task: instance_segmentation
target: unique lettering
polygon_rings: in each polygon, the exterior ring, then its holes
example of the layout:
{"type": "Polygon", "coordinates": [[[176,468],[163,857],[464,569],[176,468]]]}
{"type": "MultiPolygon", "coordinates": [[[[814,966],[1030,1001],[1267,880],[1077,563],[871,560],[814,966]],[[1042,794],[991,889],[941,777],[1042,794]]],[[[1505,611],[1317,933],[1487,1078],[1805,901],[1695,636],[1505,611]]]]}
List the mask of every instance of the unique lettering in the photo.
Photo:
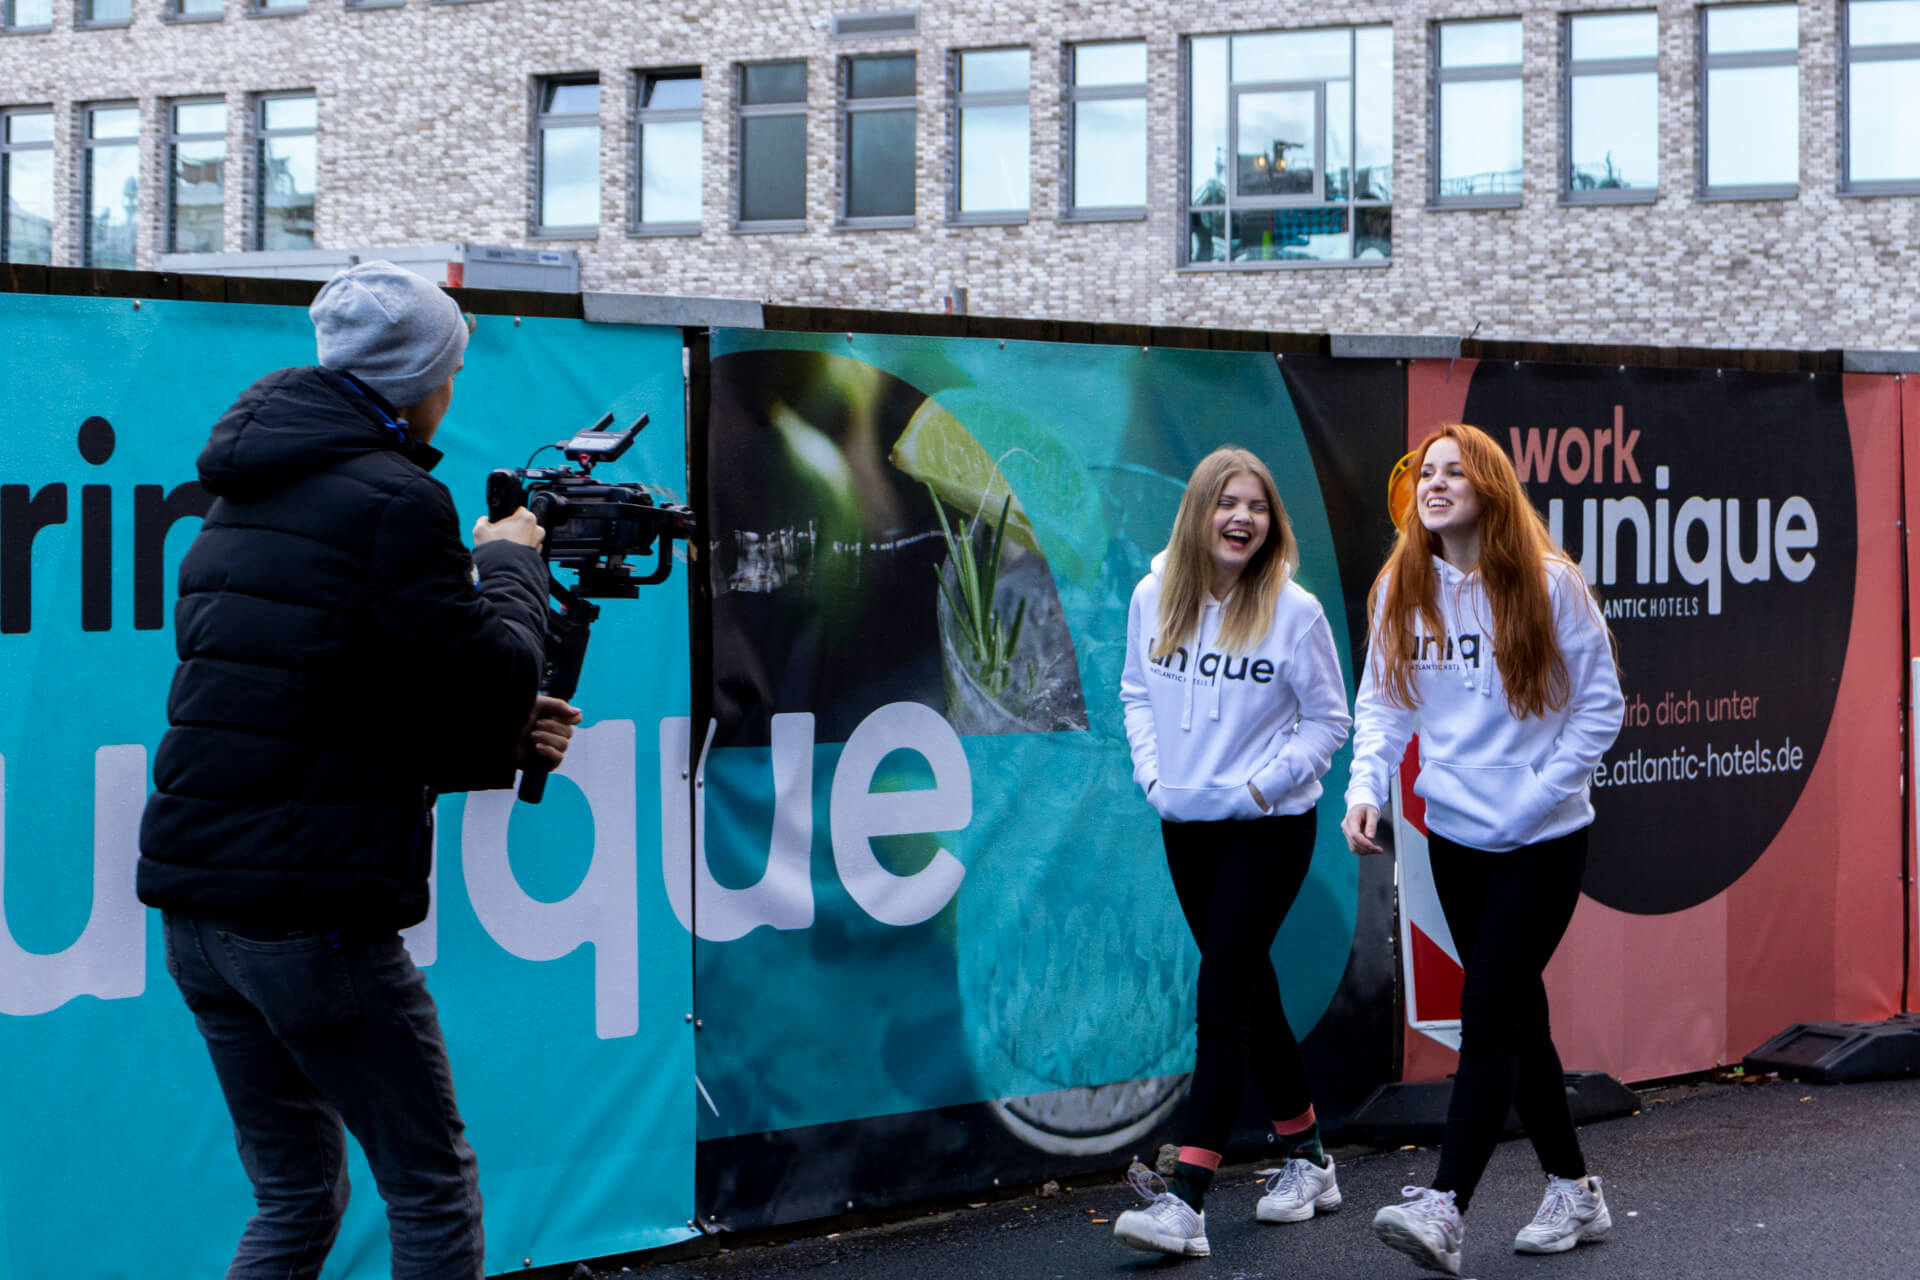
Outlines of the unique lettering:
{"type": "Polygon", "coordinates": [[[516,796],[509,789],[474,793],[466,801],[461,844],[464,877],[475,914],[489,935],[509,953],[534,962],[555,960],[588,943],[594,947],[595,1031],[601,1040],[631,1036],[637,1032],[639,974],[635,789],[635,727],[631,720],[610,720],[576,732],[556,776],[572,779],[586,796],[593,816],[593,855],[580,885],[560,902],[540,902],[527,894],[513,874],[508,847],[508,826],[516,796]]]}
{"type": "MultiPolygon", "coordinates": [[[[145,993],[146,913],[134,894],[139,820],[147,798],[147,755],[142,745],[103,746],[95,753],[92,856],[93,887],[91,913],[77,940],[64,950],[50,955],[24,951],[14,940],[0,906],[0,1015],[31,1016],[48,1012],[83,994],[111,1000],[137,997],[145,993]]],[[[4,902],[6,859],[5,820],[5,760],[0,757],[0,903],[4,902]]],[[[68,851],[35,849],[32,856],[43,859],[68,851]]]]}
{"type": "Polygon", "coordinates": [[[920,702],[898,702],[879,707],[858,725],[840,755],[831,789],[830,826],[836,871],[855,904],[878,922],[899,927],[917,925],[937,914],[953,899],[967,871],[947,849],[939,848],[924,869],[900,876],[882,866],[870,846],[874,837],[961,830],[972,821],[973,805],[971,775],[962,742],[944,717],[920,702]],[[934,784],[930,789],[876,793],[869,790],[875,770],[896,749],[920,753],[932,770],[934,784]]]}

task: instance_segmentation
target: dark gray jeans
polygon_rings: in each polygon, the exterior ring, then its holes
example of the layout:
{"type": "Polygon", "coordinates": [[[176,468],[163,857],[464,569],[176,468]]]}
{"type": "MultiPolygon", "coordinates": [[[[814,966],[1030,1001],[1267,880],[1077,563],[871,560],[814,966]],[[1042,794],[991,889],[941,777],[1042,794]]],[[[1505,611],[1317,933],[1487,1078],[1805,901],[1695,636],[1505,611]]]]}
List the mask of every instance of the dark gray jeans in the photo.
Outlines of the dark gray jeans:
{"type": "Polygon", "coordinates": [[[227,1273],[228,1280],[298,1280],[318,1276],[339,1228],[349,1194],[343,1124],[361,1145],[387,1207],[394,1277],[409,1280],[476,1280],[484,1276],[482,1218],[475,1157],[464,1135],[435,1006],[398,935],[276,931],[168,913],[163,916],[167,964],[208,1046],[233,1122],[240,1157],[258,1203],[227,1273]]]}

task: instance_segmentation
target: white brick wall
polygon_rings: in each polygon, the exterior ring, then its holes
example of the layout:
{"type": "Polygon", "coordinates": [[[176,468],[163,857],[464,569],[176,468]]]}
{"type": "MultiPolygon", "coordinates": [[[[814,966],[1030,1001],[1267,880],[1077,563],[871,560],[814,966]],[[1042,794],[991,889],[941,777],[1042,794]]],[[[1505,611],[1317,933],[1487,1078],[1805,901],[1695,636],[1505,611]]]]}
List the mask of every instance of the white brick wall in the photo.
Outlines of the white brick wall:
{"type": "Polygon", "coordinates": [[[532,214],[530,127],[534,76],[597,71],[602,79],[602,224],[597,239],[543,242],[581,251],[583,288],[758,297],[788,303],[936,311],[954,286],[966,286],[975,313],[1307,331],[1465,332],[1478,322],[1482,338],[1752,347],[1920,347],[1920,197],[1839,197],[1838,0],[1801,2],[1801,185],[1797,200],[1702,204],[1694,198],[1697,7],[1683,0],[1656,0],[1661,20],[1661,189],[1652,205],[1564,208],[1558,201],[1561,12],[1627,7],[1608,0],[1255,0],[1228,8],[1208,0],[1037,0],[1019,7],[974,0],[923,6],[919,35],[905,40],[833,41],[826,28],[833,13],[903,5],[906,0],[707,0],[641,5],[585,0],[487,0],[355,10],[321,0],[299,15],[254,19],[234,0],[219,23],[165,23],[162,0],[133,0],[133,23],[122,30],[74,30],[71,0],[58,0],[52,33],[0,37],[0,106],[53,104],[58,112],[56,260],[78,263],[78,106],[117,98],[138,100],[145,124],[140,260],[150,265],[160,235],[163,105],[169,97],[226,93],[230,109],[228,248],[247,244],[250,100],[259,91],[313,88],[320,102],[318,237],[326,247],[452,241],[525,246],[532,214]],[[1186,227],[1179,182],[1181,39],[1184,34],[1385,21],[1394,26],[1397,195],[1392,266],[1197,272],[1177,268],[1186,227]],[[1520,209],[1476,211],[1428,209],[1428,34],[1436,18],[1517,15],[1525,17],[1526,168],[1520,209]],[[1149,212],[1142,222],[1061,223],[1062,43],[1136,36],[1149,41],[1149,212]],[[1032,216],[1024,226],[948,226],[948,52],[1007,42],[1032,46],[1032,216]],[[913,230],[836,230],[836,59],[847,54],[910,49],[919,56],[917,224],[913,230]],[[798,55],[809,59],[808,230],[787,235],[733,232],[733,63],[798,55]],[[695,64],[706,69],[704,223],[698,237],[629,236],[634,69],[695,64]]]}

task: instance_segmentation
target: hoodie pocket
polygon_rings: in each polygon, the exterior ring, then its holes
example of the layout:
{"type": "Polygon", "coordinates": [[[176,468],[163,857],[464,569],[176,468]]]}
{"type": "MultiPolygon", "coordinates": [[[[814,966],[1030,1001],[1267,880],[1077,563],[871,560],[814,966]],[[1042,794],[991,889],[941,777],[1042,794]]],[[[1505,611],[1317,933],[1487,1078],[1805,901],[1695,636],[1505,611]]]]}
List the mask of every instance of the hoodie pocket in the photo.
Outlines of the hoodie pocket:
{"type": "Polygon", "coordinates": [[[1246,783],[1215,787],[1190,787],[1170,786],[1163,779],[1154,789],[1151,798],[1163,818],[1176,822],[1192,822],[1255,818],[1268,816],[1257,806],[1246,783]]]}
{"type": "Polygon", "coordinates": [[[1466,767],[1430,760],[1423,765],[1414,790],[1427,804],[1429,828],[1461,845],[1492,852],[1511,850],[1529,842],[1558,803],[1530,765],[1466,767]]]}

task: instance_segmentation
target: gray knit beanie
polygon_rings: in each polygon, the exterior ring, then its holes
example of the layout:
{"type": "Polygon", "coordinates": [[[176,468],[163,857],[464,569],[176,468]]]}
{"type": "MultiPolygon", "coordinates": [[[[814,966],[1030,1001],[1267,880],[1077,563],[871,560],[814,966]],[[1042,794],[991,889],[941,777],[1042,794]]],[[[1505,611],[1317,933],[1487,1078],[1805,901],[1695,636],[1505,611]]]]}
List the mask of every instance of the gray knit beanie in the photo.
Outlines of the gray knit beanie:
{"type": "Polygon", "coordinates": [[[469,326],[457,303],[437,285],[388,261],[369,261],[339,272],[321,289],[310,308],[321,366],[353,375],[401,410],[419,403],[451,377],[461,364],[469,335],[469,326]]]}

